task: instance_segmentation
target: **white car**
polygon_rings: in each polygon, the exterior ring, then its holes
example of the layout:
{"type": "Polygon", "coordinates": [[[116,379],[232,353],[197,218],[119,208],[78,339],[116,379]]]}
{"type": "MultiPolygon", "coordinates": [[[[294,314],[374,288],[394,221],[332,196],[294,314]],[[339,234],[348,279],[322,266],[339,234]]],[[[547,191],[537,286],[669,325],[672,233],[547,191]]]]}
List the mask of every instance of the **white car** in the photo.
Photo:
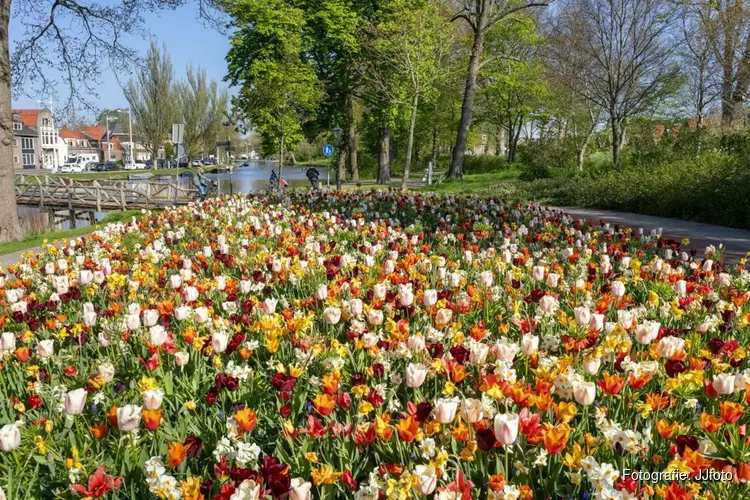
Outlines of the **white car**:
{"type": "Polygon", "coordinates": [[[76,163],[66,163],[60,167],[60,173],[79,173],[84,172],[84,165],[76,163]]]}
{"type": "Polygon", "coordinates": [[[124,169],[127,170],[145,170],[147,167],[145,163],[141,163],[137,162],[135,163],[127,163],[124,165],[124,169]]]}

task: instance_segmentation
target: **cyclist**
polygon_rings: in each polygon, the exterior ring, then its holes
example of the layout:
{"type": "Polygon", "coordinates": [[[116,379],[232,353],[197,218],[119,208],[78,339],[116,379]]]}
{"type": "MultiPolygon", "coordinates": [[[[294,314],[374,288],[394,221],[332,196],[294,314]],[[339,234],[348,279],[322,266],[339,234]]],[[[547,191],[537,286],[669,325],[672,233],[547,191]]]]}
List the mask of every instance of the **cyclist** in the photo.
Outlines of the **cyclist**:
{"type": "Polygon", "coordinates": [[[204,175],[203,168],[199,168],[192,174],[192,180],[193,186],[197,189],[199,198],[204,198],[206,194],[211,181],[204,175]]]}
{"type": "Polygon", "coordinates": [[[310,182],[312,189],[316,191],[319,190],[319,179],[320,173],[315,167],[311,167],[307,170],[306,175],[310,182]]]}

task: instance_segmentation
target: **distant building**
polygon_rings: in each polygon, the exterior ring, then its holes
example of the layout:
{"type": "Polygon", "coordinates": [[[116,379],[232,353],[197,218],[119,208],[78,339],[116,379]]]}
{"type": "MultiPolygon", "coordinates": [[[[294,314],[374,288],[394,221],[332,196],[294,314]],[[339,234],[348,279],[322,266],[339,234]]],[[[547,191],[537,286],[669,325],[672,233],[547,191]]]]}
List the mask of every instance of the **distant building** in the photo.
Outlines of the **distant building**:
{"type": "Polygon", "coordinates": [[[67,146],[59,136],[52,111],[47,108],[40,109],[19,109],[13,110],[14,154],[14,166],[21,168],[42,168],[55,170],[64,163],[67,152],[67,146]]]}
{"type": "Polygon", "coordinates": [[[131,147],[130,140],[130,131],[127,123],[120,123],[119,121],[110,125],[110,137],[114,139],[118,139],[122,149],[123,161],[127,163],[130,161],[129,156],[131,149],[134,149],[134,161],[141,162],[151,159],[151,154],[143,145],[134,141],[135,144],[131,147]]]}

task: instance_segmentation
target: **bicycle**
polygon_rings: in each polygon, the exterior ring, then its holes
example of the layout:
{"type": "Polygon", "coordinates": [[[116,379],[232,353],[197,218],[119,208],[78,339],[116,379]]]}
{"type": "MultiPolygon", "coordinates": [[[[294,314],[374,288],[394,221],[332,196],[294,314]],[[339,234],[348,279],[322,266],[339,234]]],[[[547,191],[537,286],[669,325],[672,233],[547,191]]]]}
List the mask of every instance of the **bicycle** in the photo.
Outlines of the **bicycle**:
{"type": "Polygon", "coordinates": [[[199,193],[196,198],[200,201],[204,201],[209,198],[218,198],[220,195],[219,190],[219,186],[217,181],[213,180],[207,185],[205,193],[201,196],[199,193]]]}

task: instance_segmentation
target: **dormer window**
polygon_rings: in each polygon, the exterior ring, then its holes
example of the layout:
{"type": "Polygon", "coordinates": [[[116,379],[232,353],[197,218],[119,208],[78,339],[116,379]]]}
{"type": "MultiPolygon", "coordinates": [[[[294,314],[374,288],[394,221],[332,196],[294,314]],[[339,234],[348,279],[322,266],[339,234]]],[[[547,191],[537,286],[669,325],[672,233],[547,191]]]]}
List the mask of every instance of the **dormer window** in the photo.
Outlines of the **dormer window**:
{"type": "Polygon", "coordinates": [[[16,130],[21,130],[22,128],[22,124],[19,122],[13,122],[13,129],[16,130]]]}

